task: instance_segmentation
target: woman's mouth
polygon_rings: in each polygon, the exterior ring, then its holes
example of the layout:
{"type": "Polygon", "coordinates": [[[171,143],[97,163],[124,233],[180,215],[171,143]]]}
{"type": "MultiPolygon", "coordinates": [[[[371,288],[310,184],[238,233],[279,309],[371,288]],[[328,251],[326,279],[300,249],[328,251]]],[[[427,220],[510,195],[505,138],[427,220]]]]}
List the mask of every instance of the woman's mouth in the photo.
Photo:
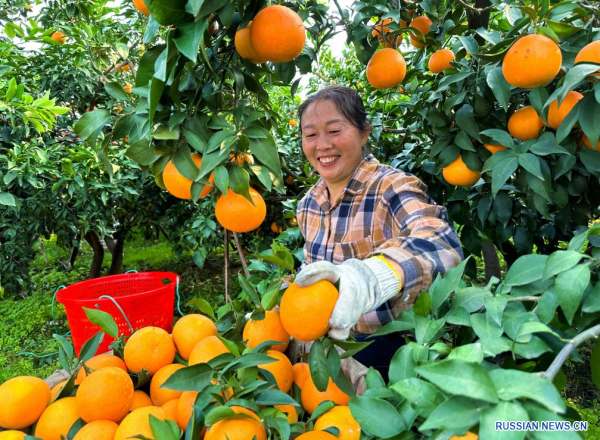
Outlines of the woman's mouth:
{"type": "Polygon", "coordinates": [[[320,165],[327,167],[327,166],[331,166],[341,157],[338,155],[336,156],[327,156],[318,158],[320,165]]]}

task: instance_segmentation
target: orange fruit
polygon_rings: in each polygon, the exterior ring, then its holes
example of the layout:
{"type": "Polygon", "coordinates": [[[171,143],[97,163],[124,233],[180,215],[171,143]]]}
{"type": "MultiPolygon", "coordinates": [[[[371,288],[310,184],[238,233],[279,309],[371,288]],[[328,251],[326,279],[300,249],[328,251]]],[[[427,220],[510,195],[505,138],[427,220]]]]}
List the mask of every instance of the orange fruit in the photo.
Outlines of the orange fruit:
{"type": "Polygon", "coordinates": [[[66,384],[68,381],[68,379],[61,382],[54,386],[51,390],[51,396],[50,401],[53,401],[58,395],[62,389],[66,384]]]}
{"type": "Polygon", "coordinates": [[[133,0],[133,3],[136,9],[141,13],[149,17],[150,13],[146,5],[144,0],[133,0]]]}
{"type": "MultiPolygon", "coordinates": [[[[600,63],[600,39],[587,45],[581,49],[575,58],[574,63],[576,64],[582,62],[589,62],[600,63]]],[[[600,68],[592,75],[600,76],[600,68]]]]}
{"type": "Polygon", "coordinates": [[[223,353],[229,353],[229,351],[223,342],[216,336],[207,336],[198,342],[191,351],[188,364],[193,365],[201,363],[206,363],[223,353]]]}
{"type": "Polygon", "coordinates": [[[508,148],[502,145],[483,144],[484,148],[488,150],[492,155],[498,152],[498,151],[505,150],[508,148]]]}
{"type": "Polygon", "coordinates": [[[124,357],[128,370],[134,373],[138,373],[143,369],[148,370],[151,377],[162,367],[171,364],[175,356],[175,346],[171,337],[165,330],[157,327],[146,327],[137,331],[130,337],[125,346],[124,351],[124,357]]]}
{"type": "Polygon", "coordinates": [[[322,392],[318,391],[312,380],[313,379],[309,376],[303,385],[301,393],[301,400],[303,408],[310,414],[312,414],[319,404],[327,400],[329,400],[339,405],[348,405],[350,397],[341,390],[339,388],[330,377],[328,385],[326,390],[322,392]]]}
{"type": "Polygon", "coordinates": [[[538,138],[540,131],[544,125],[542,120],[538,115],[535,109],[531,106],[525,106],[511,115],[508,122],[508,132],[515,138],[524,141],[538,138]]]}
{"type": "Polygon", "coordinates": [[[329,329],[329,321],[339,294],[337,290],[333,284],[326,280],[322,280],[307,287],[301,287],[294,283],[289,286],[283,295],[280,306],[280,317],[284,328],[293,338],[303,341],[313,341],[325,335],[329,329]]]}
{"type": "Polygon", "coordinates": [[[131,94],[132,92],[132,86],[130,84],[126,84],[123,88],[123,90],[127,93],[131,94]]]}
{"type": "Polygon", "coordinates": [[[79,387],[76,396],[76,404],[79,415],[84,421],[89,422],[96,420],[110,420],[116,422],[120,422],[127,414],[130,410],[133,401],[134,387],[132,380],[128,374],[120,368],[112,367],[107,367],[96,371],[87,376],[79,387]]]}
{"type": "Polygon", "coordinates": [[[179,399],[177,398],[178,399],[173,399],[161,405],[161,407],[165,412],[167,420],[168,419],[173,421],[177,423],[177,411],[179,399]]]}
{"type": "Polygon", "coordinates": [[[547,84],[554,79],[560,70],[562,63],[562,55],[559,46],[552,40],[546,36],[535,34],[530,34],[518,39],[510,48],[504,57],[502,64],[502,69],[504,77],[508,83],[516,87],[525,88],[536,88],[547,84]]]}
{"type": "Polygon", "coordinates": [[[324,431],[312,431],[305,433],[297,437],[296,436],[296,440],[332,440],[337,439],[339,438],[335,436],[324,431]]]}
{"type": "MultiPolygon", "coordinates": [[[[413,27],[417,29],[425,36],[430,32],[430,26],[432,25],[432,21],[428,17],[424,16],[420,16],[410,21],[410,27],[413,27]]],[[[426,44],[424,38],[419,35],[414,33],[410,33],[409,37],[411,45],[418,48],[424,47],[426,44]]]]}
{"type": "MultiPolygon", "coordinates": [[[[128,371],[124,361],[120,358],[112,354],[105,353],[94,356],[84,363],[86,367],[90,370],[95,371],[108,367],[116,367],[121,369],[124,371],[128,371]]],[[[80,385],[87,375],[84,367],[82,365],[76,378],[75,384],[80,385]]]]}
{"type": "Polygon", "coordinates": [[[118,427],[117,423],[109,420],[97,420],[89,423],[82,427],[73,438],[73,440],[113,440],[118,427]]]}
{"type": "Polygon", "coordinates": [[[456,160],[449,165],[443,168],[443,174],[444,178],[449,184],[457,186],[470,186],[477,182],[481,176],[480,172],[469,169],[463,161],[461,156],[459,155],[456,160]]]}
{"type": "Polygon", "coordinates": [[[134,390],[133,400],[131,405],[130,412],[138,408],[149,406],[153,406],[152,401],[149,395],[145,392],[141,390],[134,390]]]}
{"type": "Polygon", "coordinates": [[[184,360],[188,360],[191,352],[193,348],[199,341],[208,336],[216,336],[218,331],[214,322],[205,316],[198,314],[190,314],[179,319],[173,328],[172,336],[178,352],[184,360]]]}
{"type": "Polygon", "coordinates": [[[452,50],[446,49],[441,49],[437,51],[430,57],[428,65],[429,70],[433,73],[439,73],[446,69],[452,68],[450,63],[455,60],[455,56],[452,50]]]}
{"type": "Polygon", "coordinates": [[[266,440],[267,436],[264,427],[260,424],[260,420],[256,414],[245,408],[236,406],[229,407],[235,412],[252,416],[255,420],[248,418],[233,418],[220,420],[209,427],[205,436],[205,440],[248,440],[254,438],[257,440],[266,440]]]}
{"type": "Polygon", "coordinates": [[[51,399],[51,392],[50,388],[46,382],[39,378],[30,376],[18,376],[13,378],[9,379],[0,386],[0,427],[7,429],[20,429],[25,428],[36,422],[49,404],[51,399]]]}
{"type": "Polygon", "coordinates": [[[283,342],[285,345],[276,345],[271,347],[272,350],[283,352],[287,349],[290,337],[281,322],[280,314],[278,310],[267,310],[262,320],[257,320],[249,319],[244,327],[242,339],[246,341],[246,346],[253,349],[265,341],[274,341],[283,342]]]}
{"type": "Polygon", "coordinates": [[[274,405],[274,407],[284,413],[286,416],[288,423],[292,424],[298,422],[298,412],[295,406],[293,405],[274,405]]]}
{"type": "Polygon", "coordinates": [[[328,411],[317,419],[314,426],[314,430],[323,430],[329,427],[335,427],[339,429],[338,440],[359,440],[361,433],[361,428],[360,426],[353,417],[348,406],[336,406],[328,411]]]}
{"type": "Polygon", "coordinates": [[[390,18],[385,18],[387,19],[379,20],[373,28],[372,35],[373,38],[377,38],[379,42],[383,48],[397,48],[397,36],[387,35],[392,29],[388,25],[394,21],[390,18]]]}
{"type": "Polygon", "coordinates": [[[301,390],[303,387],[303,385],[307,378],[310,378],[310,368],[308,363],[300,362],[293,365],[293,381],[301,390]]]}
{"type": "Polygon", "coordinates": [[[66,41],[66,37],[64,33],[59,31],[55,31],[51,36],[52,40],[53,40],[59,43],[64,44],[66,41]]]}
{"type": "Polygon", "coordinates": [[[254,188],[248,188],[253,204],[248,201],[245,197],[234,192],[230,189],[227,190],[227,194],[219,197],[215,207],[215,213],[217,220],[224,228],[234,232],[248,232],[257,228],[264,220],[266,216],[266,205],[261,195],[254,188]]]}
{"type": "Polygon", "coordinates": [[[245,161],[246,162],[251,163],[251,156],[243,153],[234,153],[230,154],[230,160],[231,162],[235,162],[237,161],[238,166],[243,166],[245,161]]]}
{"type": "MultiPolygon", "coordinates": [[[[172,160],[170,160],[165,167],[163,171],[163,181],[168,192],[177,198],[190,200],[192,198],[191,189],[194,182],[181,174],[177,169],[172,160]]],[[[210,185],[205,185],[200,194],[200,198],[201,198],[209,194],[212,190],[214,186],[214,173],[210,173],[209,179],[210,185]]],[[[200,168],[202,160],[200,155],[195,153],[190,156],[198,169],[200,168]]]]}
{"type": "MultiPolygon", "coordinates": [[[[415,9],[410,9],[406,11],[410,19],[412,20],[413,17],[415,12],[415,9]]],[[[399,23],[402,28],[406,28],[409,24],[409,22],[405,21],[400,21],[400,23],[399,23]]]]}
{"type": "Polygon", "coordinates": [[[292,118],[289,122],[290,127],[291,126],[295,126],[294,127],[298,125],[297,121],[293,119],[292,118]]]}
{"type": "Polygon", "coordinates": [[[184,391],[178,400],[177,407],[177,412],[176,421],[181,430],[186,430],[188,424],[192,414],[193,409],[192,407],[198,394],[198,391],[184,391]]]}
{"type": "Polygon", "coordinates": [[[288,185],[293,185],[294,181],[294,180],[293,176],[289,176],[285,179],[285,183],[288,185]]]}
{"type": "Polygon", "coordinates": [[[22,440],[24,439],[26,434],[24,432],[15,430],[8,430],[6,431],[1,431],[0,434],[0,440],[22,440]]]}
{"type": "Polygon", "coordinates": [[[279,5],[272,5],[263,9],[255,16],[250,32],[250,41],[258,56],[262,59],[274,62],[281,63],[290,61],[294,59],[301,53],[305,43],[306,35],[306,31],[301,17],[295,12],[287,7],[279,5]]]}
{"type": "Polygon", "coordinates": [[[279,351],[273,350],[268,350],[266,354],[270,357],[277,359],[277,361],[259,365],[258,367],[270,372],[274,377],[278,387],[282,392],[287,393],[291,388],[293,380],[293,371],[291,362],[286,355],[279,351]]]}
{"type": "Polygon", "coordinates": [[[367,79],[371,86],[378,89],[385,89],[395,87],[403,80],[406,74],[406,63],[404,58],[397,50],[389,48],[384,48],[374,54],[372,58],[368,61],[366,72],[367,79]]]}
{"type": "Polygon", "coordinates": [[[131,70],[129,64],[124,64],[123,66],[122,64],[121,71],[122,71],[126,72],[131,70]]]}
{"type": "Polygon", "coordinates": [[[454,436],[449,439],[451,440],[476,440],[478,439],[478,435],[473,433],[469,431],[463,436],[454,436]]]}
{"type": "Polygon", "coordinates": [[[274,233],[282,234],[283,230],[280,226],[278,226],[276,222],[273,222],[271,225],[271,231],[274,233]]]}
{"type": "MultiPolygon", "coordinates": [[[[595,150],[592,147],[591,141],[589,139],[584,133],[581,139],[581,143],[587,148],[591,150],[595,150]]],[[[600,140],[599,140],[596,145],[595,148],[596,151],[600,151],[600,140]]]]}
{"type": "Polygon", "coordinates": [[[114,440],[125,440],[137,435],[141,435],[150,439],[154,440],[150,425],[150,414],[161,420],[165,420],[166,416],[165,410],[159,407],[151,406],[136,409],[127,415],[120,424],[115,434],[114,440]]]}
{"type": "Polygon", "coordinates": [[[166,388],[161,388],[165,381],[176,371],[185,367],[181,364],[169,364],[159,369],[152,378],[150,385],[150,394],[152,402],[156,406],[161,406],[171,400],[179,398],[182,392],[173,390],[166,388]]]}
{"type": "Polygon", "coordinates": [[[298,226],[298,222],[296,218],[294,217],[289,220],[289,225],[290,227],[294,227],[298,226]]]}
{"type": "Polygon", "coordinates": [[[68,432],[71,427],[80,417],[77,410],[75,397],[67,397],[58,400],[49,405],[40,416],[36,426],[34,436],[47,440],[62,440],[61,437],[66,438],[68,432]]]}
{"type": "Polygon", "coordinates": [[[247,26],[241,29],[236,32],[234,42],[235,48],[240,57],[249,61],[255,64],[261,64],[267,61],[267,58],[262,58],[257,54],[252,45],[250,39],[250,32],[252,21],[250,21],[247,26]]]}
{"type": "Polygon", "coordinates": [[[548,126],[556,130],[558,129],[560,125],[568,114],[583,97],[581,93],[574,91],[569,91],[559,106],[557,100],[552,101],[549,106],[548,117],[548,126]]]}

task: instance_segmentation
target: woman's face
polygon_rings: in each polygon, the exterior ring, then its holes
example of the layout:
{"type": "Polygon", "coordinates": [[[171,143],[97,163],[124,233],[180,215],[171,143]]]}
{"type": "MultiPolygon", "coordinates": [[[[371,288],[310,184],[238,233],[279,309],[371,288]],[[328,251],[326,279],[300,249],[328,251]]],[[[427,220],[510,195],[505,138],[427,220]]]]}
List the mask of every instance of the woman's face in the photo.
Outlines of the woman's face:
{"type": "Polygon", "coordinates": [[[363,157],[362,149],[368,140],[369,128],[362,132],[350,123],[340,112],[331,100],[320,100],[309,105],[305,110],[301,118],[302,138],[302,145],[304,153],[311,164],[329,187],[333,186],[337,187],[346,185],[363,157]]]}

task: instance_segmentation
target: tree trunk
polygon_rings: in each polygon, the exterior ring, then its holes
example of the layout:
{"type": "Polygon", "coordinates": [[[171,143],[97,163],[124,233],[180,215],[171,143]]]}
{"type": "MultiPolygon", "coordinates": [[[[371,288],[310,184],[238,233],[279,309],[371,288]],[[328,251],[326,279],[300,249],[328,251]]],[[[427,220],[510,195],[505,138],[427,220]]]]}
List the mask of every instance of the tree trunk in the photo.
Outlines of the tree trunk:
{"type": "Polygon", "coordinates": [[[98,235],[94,231],[90,231],[85,235],[85,239],[92,248],[94,253],[92,262],[91,264],[89,277],[90,279],[99,277],[101,273],[102,264],[104,256],[104,250],[99,239],[98,235]]]}
{"type": "Polygon", "coordinates": [[[500,265],[495,245],[490,242],[482,242],[482,249],[485,267],[485,276],[486,284],[490,280],[492,276],[497,277],[500,281],[501,277],[500,265]]]}
{"type": "Polygon", "coordinates": [[[505,241],[507,242],[502,243],[499,248],[506,262],[507,270],[511,267],[514,262],[519,258],[519,255],[516,248],[510,241],[505,241]]]}
{"type": "Polygon", "coordinates": [[[109,239],[104,238],[112,255],[112,261],[111,266],[109,270],[109,275],[115,275],[121,273],[122,271],[123,253],[126,234],[125,230],[122,229],[116,232],[116,241],[109,239]],[[109,240],[112,243],[109,246],[109,240]]]}
{"type": "Polygon", "coordinates": [[[74,246],[72,249],[69,262],[70,266],[70,270],[72,270],[74,267],[75,262],[79,252],[80,246],[74,246]]]}
{"type": "Polygon", "coordinates": [[[105,236],[104,239],[104,243],[106,244],[106,248],[108,249],[111,254],[114,254],[114,250],[116,245],[116,241],[113,239],[107,236],[105,236]]]}
{"type": "MultiPolygon", "coordinates": [[[[478,11],[467,8],[466,10],[468,21],[469,29],[474,30],[481,28],[487,29],[489,24],[490,12],[490,8],[483,11],[478,11]]],[[[490,0],[475,0],[473,6],[475,8],[479,9],[483,9],[487,8],[492,5],[490,0]]],[[[486,41],[479,35],[473,36],[480,46],[486,41]]]]}

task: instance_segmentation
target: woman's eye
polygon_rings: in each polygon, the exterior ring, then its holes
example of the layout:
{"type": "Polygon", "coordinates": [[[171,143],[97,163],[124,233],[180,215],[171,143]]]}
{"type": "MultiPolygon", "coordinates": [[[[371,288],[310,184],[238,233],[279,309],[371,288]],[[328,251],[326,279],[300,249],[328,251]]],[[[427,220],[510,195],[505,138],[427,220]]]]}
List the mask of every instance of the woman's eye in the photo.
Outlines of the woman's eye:
{"type": "Polygon", "coordinates": [[[332,134],[336,134],[340,132],[339,130],[333,130],[329,132],[332,134]]]}
{"type": "Polygon", "coordinates": [[[306,138],[314,137],[314,134],[306,134],[305,137],[306,138]]]}

